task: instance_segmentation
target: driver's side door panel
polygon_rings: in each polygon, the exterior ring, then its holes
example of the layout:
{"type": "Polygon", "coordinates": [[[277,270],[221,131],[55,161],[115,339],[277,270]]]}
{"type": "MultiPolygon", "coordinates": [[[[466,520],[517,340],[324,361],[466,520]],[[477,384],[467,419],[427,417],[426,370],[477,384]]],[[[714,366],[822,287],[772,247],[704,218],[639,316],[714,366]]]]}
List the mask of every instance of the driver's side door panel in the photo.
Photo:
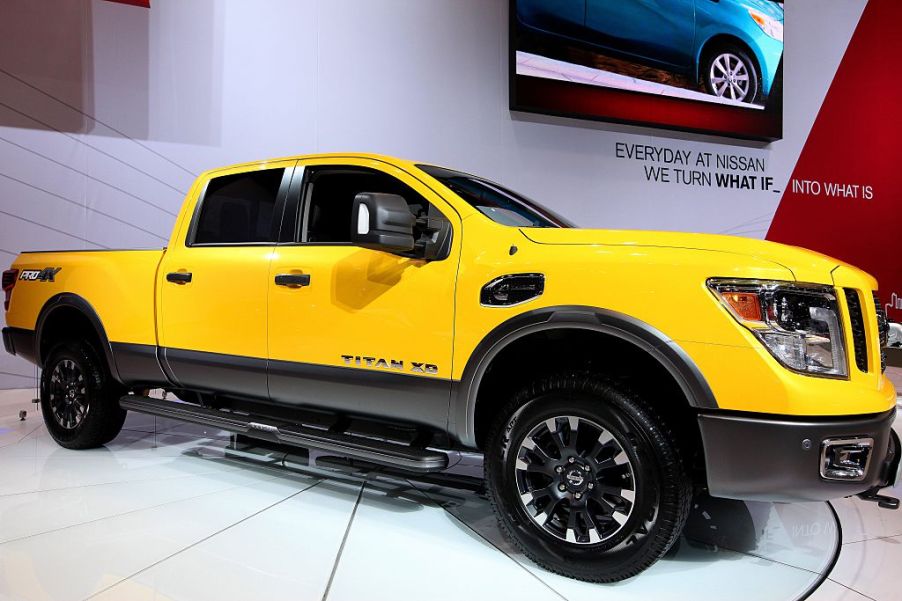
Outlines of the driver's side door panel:
{"type": "MultiPolygon", "coordinates": [[[[281,405],[314,407],[356,414],[371,414],[445,428],[450,391],[456,275],[459,256],[459,241],[453,238],[449,257],[432,262],[358,247],[330,235],[329,218],[312,214],[310,206],[312,189],[308,180],[302,195],[301,230],[298,242],[277,246],[270,266],[268,331],[269,349],[269,390],[272,401],[281,405]],[[309,286],[276,286],[276,275],[309,275],[309,286]],[[305,230],[319,227],[319,233],[306,241],[305,230]]],[[[390,175],[440,209],[459,233],[456,214],[436,194],[412,176],[395,171],[390,175]]],[[[335,180],[322,188],[329,195],[317,202],[351,202],[355,189],[335,180]]],[[[360,160],[360,168],[383,170],[378,161],[360,160]]],[[[328,160],[306,161],[307,170],[328,165],[328,160]]],[[[350,237],[351,222],[349,213],[346,231],[350,237]]],[[[343,208],[335,214],[346,216],[343,208]]],[[[353,163],[343,162],[342,169],[353,163]]]]}

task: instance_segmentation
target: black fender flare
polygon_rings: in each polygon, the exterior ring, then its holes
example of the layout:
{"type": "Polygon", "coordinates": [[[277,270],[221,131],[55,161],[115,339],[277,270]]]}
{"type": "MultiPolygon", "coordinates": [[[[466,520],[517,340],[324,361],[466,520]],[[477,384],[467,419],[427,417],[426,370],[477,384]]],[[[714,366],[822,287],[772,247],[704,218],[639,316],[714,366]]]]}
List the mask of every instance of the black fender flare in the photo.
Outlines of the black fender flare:
{"type": "Polygon", "coordinates": [[[575,305],[546,307],[518,315],[497,326],[479,343],[469,359],[459,382],[454,382],[449,419],[449,433],[467,447],[477,447],[475,427],[476,401],[482,378],[494,358],[511,343],[533,333],[555,329],[585,329],[617,337],[630,343],[645,351],[660,363],[673,376],[693,409],[716,409],[718,405],[708,383],[696,365],[679,345],[656,328],[642,321],[622,313],[596,307],[575,305]]]}
{"type": "Polygon", "coordinates": [[[43,306],[36,321],[35,332],[35,354],[39,366],[43,366],[44,358],[41,352],[41,343],[43,339],[43,328],[48,318],[57,310],[61,308],[71,308],[77,310],[89,320],[97,335],[112,376],[117,380],[121,382],[111,345],[99,316],[91,304],[81,296],[71,293],[60,293],[50,298],[43,306]]]}

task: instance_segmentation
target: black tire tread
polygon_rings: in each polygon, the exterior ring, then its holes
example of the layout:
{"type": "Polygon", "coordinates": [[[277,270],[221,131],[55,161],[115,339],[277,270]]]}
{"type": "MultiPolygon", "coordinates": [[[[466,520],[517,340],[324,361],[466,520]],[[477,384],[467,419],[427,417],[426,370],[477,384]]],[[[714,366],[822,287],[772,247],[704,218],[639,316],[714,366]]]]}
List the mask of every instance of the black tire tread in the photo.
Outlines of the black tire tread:
{"type": "Polygon", "coordinates": [[[652,538],[652,543],[626,567],[615,574],[600,575],[571,566],[564,568],[538,556],[521,543],[506,520],[501,518],[506,510],[500,504],[494,480],[489,472],[489,459],[484,462],[485,480],[491,505],[503,533],[521,552],[537,564],[556,574],[593,583],[609,583],[621,581],[639,574],[665,555],[679,539],[691,509],[692,487],[684,466],[676,436],[666,422],[653,407],[621,383],[587,373],[569,372],[538,379],[519,390],[499,413],[487,437],[486,457],[491,453],[501,453],[501,436],[515,413],[536,397],[556,391],[569,391],[609,396],[614,395],[625,399],[638,410],[632,416],[641,422],[653,445],[663,453],[666,469],[674,469],[678,476],[667,480],[661,491],[661,531],[666,535],[652,538]]]}
{"type": "MultiPolygon", "coordinates": [[[[64,341],[54,346],[48,354],[45,366],[53,365],[60,354],[68,354],[76,357],[85,371],[85,378],[88,384],[91,405],[89,414],[73,437],[60,436],[57,431],[45,392],[44,376],[42,373],[41,405],[45,423],[50,434],[59,445],[67,449],[80,450],[95,448],[102,446],[114,439],[122,429],[127,412],[120,408],[118,401],[124,390],[121,385],[113,380],[105,363],[99,359],[99,354],[89,343],[81,341],[64,341]]],[[[49,379],[49,374],[45,369],[44,373],[49,379]]]]}

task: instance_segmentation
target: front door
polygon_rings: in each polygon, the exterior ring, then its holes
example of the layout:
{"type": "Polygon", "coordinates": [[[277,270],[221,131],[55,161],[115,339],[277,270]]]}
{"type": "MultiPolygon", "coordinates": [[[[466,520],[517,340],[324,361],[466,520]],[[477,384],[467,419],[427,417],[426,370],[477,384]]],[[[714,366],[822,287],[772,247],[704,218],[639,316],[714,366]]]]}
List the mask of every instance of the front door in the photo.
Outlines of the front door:
{"type": "Polygon", "coordinates": [[[450,391],[455,288],[460,245],[458,216],[437,194],[412,175],[375,160],[343,159],[341,165],[330,164],[326,158],[304,162],[304,183],[295,244],[277,246],[269,271],[269,386],[271,399],[278,404],[316,406],[353,414],[371,414],[445,428],[450,391]],[[424,259],[424,247],[432,242],[424,232],[420,249],[407,257],[355,246],[350,243],[353,198],[360,192],[394,193],[403,196],[425,232],[441,228],[451,239],[432,261],[424,259]]]}
{"type": "Polygon", "coordinates": [[[646,59],[686,68],[692,61],[695,31],[695,0],[587,0],[586,27],[600,35],[599,42],[613,50],[646,59]]]}
{"type": "Polygon", "coordinates": [[[262,398],[266,398],[267,306],[269,264],[277,241],[290,180],[296,161],[271,163],[251,169],[244,168],[220,171],[202,186],[190,220],[185,219],[165,254],[158,271],[160,302],[158,321],[161,361],[177,384],[185,388],[262,398]]]}

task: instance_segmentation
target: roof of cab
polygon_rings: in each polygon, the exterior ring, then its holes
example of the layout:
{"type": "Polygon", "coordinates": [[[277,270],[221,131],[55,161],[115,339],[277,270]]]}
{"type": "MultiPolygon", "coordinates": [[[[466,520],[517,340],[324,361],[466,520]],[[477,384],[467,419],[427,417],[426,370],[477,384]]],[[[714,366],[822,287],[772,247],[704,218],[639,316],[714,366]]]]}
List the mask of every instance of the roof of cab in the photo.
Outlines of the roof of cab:
{"type": "Polygon", "coordinates": [[[416,167],[416,162],[391,156],[374,153],[342,152],[323,153],[300,155],[294,155],[247,162],[218,167],[202,172],[199,177],[209,177],[221,171],[231,170],[259,166],[274,162],[297,160],[326,159],[368,159],[407,169],[416,167]]]}

